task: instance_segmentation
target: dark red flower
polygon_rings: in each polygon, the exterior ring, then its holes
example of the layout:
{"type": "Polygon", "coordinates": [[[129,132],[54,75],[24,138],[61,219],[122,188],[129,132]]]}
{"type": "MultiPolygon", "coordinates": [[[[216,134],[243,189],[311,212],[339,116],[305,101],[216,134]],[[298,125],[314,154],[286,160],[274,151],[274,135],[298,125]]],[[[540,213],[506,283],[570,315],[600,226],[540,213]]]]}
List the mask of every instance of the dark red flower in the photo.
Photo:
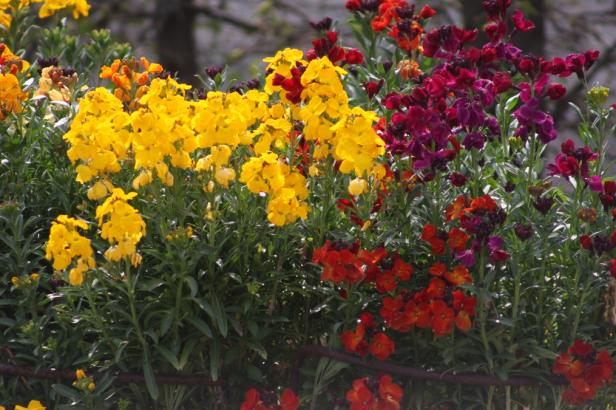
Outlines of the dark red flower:
{"type": "Polygon", "coordinates": [[[523,32],[527,32],[532,30],[535,28],[535,24],[531,21],[527,19],[525,19],[524,14],[521,10],[516,10],[512,15],[511,19],[513,23],[516,30],[523,32]]]}
{"type": "Polygon", "coordinates": [[[379,92],[385,82],[382,78],[380,81],[376,82],[377,81],[373,81],[365,82],[363,85],[365,90],[369,98],[372,99],[379,92]]]}
{"type": "Polygon", "coordinates": [[[566,87],[561,84],[557,83],[555,83],[550,85],[547,91],[547,94],[551,100],[557,100],[565,96],[566,92],[567,92],[566,87]]]}
{"type": "Polygon", "coordinates": [[[369,347],[369,352],[376,358],[380,360],[386,360],[395,350],[395,344],[385,333],[379,332],[372,337],[369,347]]]}

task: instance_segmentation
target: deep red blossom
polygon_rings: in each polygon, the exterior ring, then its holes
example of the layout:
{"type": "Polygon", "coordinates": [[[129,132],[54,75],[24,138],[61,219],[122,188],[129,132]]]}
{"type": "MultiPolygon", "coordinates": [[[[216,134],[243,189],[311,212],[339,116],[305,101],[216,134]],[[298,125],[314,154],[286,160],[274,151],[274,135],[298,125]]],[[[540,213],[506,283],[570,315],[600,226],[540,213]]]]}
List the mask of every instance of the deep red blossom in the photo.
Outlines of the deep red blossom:
{"type": "Polygon", "coordinates": [[[381,332],[374,335],[371,340],[368,350],[374,357],[380,360],[386,360],[395,350],[395,345],[393,341],[384,333],[381,332]]]}

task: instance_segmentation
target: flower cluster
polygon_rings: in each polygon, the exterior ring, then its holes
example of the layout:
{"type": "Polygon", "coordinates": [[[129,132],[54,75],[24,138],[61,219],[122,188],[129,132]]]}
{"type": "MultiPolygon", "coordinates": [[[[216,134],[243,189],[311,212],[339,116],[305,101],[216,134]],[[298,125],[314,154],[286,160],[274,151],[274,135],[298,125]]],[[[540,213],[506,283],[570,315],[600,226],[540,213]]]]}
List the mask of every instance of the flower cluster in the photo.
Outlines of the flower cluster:
{"type": "Polygon", "coordinates": [[[46,249],[46,259],[53,261],[53,268],[56,270],[63,270],[69,267],[73,263],[73,259],[78,258],[73,268],[69,272],[69,282],[73,285],[81,285],[84,280],[84,273],[95,266],[93,251],[90,240],[80,234],[77,229],[88,230],[90,226],[84,221],[75,219],[61,214],[52,224],[46,249]]]}
{"type": "Polygon", "coordinates": [[[74,88],[78,80],[76,72],[74,70],[60,67],[56,65],[51,65],[42,68],[38,89],[35,91],[34,96],[43,96],[52,101],[59,101],[67,103],[71,101],[74,92],[74,88]]]}
{"type": "Polygon", "coordinates": [[[259,391],[256,389],[252,388],[247,391],[246,390],[244,402],[240,405],[240,410],[296,410],[299,406],[300,400],[291,389],[284,389],[278,400],[276,393],[259,391]]]}
{"type": "Polygon", "coordinates": [[[15,276],[11,277],[11,281],[12,285],[16,288],[21,288],[35,286],[38,284],[40,276],[38,273],[33,273],[29,275],[15,276]]]}
{"type": "Polygon", "coordinates": [[[552,368],[553,373],[560,375],[564,375],[570,383],[570,387],[563,393],[563,399],[568,403],[574,405],[580,405],[594,398],[598,390],[611,381],[613,373],[613,364],[612,359],[608,352],[604,350],[595,351],[591,345],[580,340],[576,340],[572,346],[566,352],[561,354],[556,360],[552,368]]]}
{"type": "Polygon", "coordinates": [[[82,391],[87,392],[92,392],[97,388],[92,377],[87,375],[82,369],[76,369],[75,374],[76,380],[71,384],[76,388],[82,391]]]}
{"type": "Polygon", "coordinates": [[[381,375],[378,379],[371,377],[360,378],[353,381],[352,389],[347,392],[346,398],[350,405],[350,410],[400,410],[400,402],[403,397],[403,391],[401,387],[393,382],[391,376],[387,375],[381,375]]]}
{"type": "Polygon", "coordinates": [[[148,90],[147,86],[153,78],[163,72],[163,68],[160,64],[154,63],[150,63],[147,59],[142,57],[140,60],[133,59],[125,60],[115,59],[110,66],[102,66],[100,74],[100,78],[110,80],[115,87],[114,93],[117,98],[134,108],[135,102],[148,90]]]}
{"type": "Polygon", "coordinates": [[[118,261],[129,257],[134,266],[140,265],[141,257],[135,249],[137,244],[145,234],[146,226],[144,221],[136,209],[127,202],[137,196],[136,192],[125,193],[121,188],[115,188],[102,205],[98,206],[96,210],[96,217],[101,230],[101,237],[109,242],[111,246],[105,253],[105,257],[109,260],[114,261],[118,261]]]}
{"type": "Polygon", "coordinates": [[[11,52],[11,50],[4,44],[0,42],[0,121],[4,120],[9,113],[13,113],[17,114],[23,111],[22,103],[26,99],[27,95],[22,89],[22,87],[16,75],[17,74],[26,70],[29,68],[29,64],[11,52]]]}

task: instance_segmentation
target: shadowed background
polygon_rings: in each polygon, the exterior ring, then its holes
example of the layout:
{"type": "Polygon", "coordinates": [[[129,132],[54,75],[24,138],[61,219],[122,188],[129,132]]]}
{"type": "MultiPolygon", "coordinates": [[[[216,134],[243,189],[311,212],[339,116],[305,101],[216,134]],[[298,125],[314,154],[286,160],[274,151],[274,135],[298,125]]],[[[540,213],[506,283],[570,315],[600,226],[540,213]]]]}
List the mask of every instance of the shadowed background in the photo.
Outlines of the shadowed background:
{"type": "MultiPolygon", "coordinates": [[[[202,73],[205,66],[228,65],[232,74],[239,79],[250,79],[262,68],[261,59],[284,47],[309,48],[312,37],[316,34],[308,23],[329,16],[338,21],[343,45],[353,45],[353,40],[344,22],[350,16],[344,7],[345,0],[92,0],[92,24],[98,28],[109,28],[117,40],[130,42],[138,55],[145,55],[161,64],[171,72],[177,72],[183,81],[194,82],[194,73],[202,73]]],[[[616,53],[616,0],[514,0],[513,8],[521,8],[538,27],[533,31],[517,37],[516,42],[523,50],[548,57],[583,51],[590,48],[601,50],[601,58],[591,72],[589,83],[610,86],[613,81],[611,74],[616,53]]],[[[447,22],[468,27],[479,27],[485,22],[480,0],[433,0],[416,2],[420,4],[428,3],[440,12],[427,29],[447,22]]],[[[585,88],[574,78],[568,83],[568,97],[555,104],[552,110],[560,129],[566,131],[575,122],[567,103],[571,99],[581,104],[585,88]]]]}

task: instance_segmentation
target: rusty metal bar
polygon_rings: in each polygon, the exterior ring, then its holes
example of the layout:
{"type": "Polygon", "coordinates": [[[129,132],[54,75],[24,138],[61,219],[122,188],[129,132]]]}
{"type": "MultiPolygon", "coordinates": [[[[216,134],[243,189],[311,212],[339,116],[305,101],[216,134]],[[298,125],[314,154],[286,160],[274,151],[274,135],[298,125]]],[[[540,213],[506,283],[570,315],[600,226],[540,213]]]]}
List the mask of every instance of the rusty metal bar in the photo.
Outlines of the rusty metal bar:
{"type": "MultiPolygon", "coordinates": [[[[20,366],[0,363],[0,375],[8,375],[22,377],[55,380],[72,381],[76,379],[75,370],[48,368],[37,368],[26,366],[20,366]]],[[[207,376],[191,375],[157,375],[155,378],[157,384],[164,385],[210,386],[217,385],[221,382],[213,382],[207,376]]],[[[133,383],[140,384],[145,384],[145,379],[142,374],[124,373],[116,373],[114,383],[119,384],[133,383]]],[[[89,374],[96,379],[103,375],[95,373],[89,374]]]]}
{"type": "Polygon", "coordinates": [[[296,354],[295,365],[292,376],[292,387],[296,392],[299,385],[299,371],[302,363],[307,356],[317,356],[330,358],[334,360],[386,373],[419,380],[439,381],[448,383],[491,386],[530,386],[553,385],[565,385],[569,383],[563,377],[549,376],[542,379],[527,377],[511,377],[505,380],[493,375],[470,373],[463,373],[455,374],[404,366],[384,361],[369,361],[356,356],[322,346],[312,345],[300,348],[296,354]]]}

